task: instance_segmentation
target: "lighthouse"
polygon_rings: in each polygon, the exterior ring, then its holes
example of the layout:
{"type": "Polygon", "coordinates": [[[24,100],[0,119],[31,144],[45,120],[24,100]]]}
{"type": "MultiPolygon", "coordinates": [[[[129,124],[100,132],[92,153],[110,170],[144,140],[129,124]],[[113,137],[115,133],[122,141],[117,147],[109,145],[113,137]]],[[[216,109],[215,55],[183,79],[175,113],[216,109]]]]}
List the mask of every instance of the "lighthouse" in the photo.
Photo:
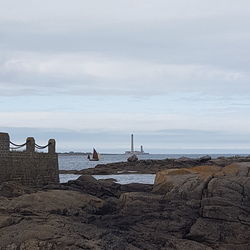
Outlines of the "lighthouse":
{"type": "Polygon", "coordinates": [[[143,147],[141,144],[140,151],[136,151],[134,148],[134,136],[135,135],[131,134],[131,147],[130,151],[125,151],[125,154],[132,154],[141,155],[148,154],[150,153],[145,153],[143,149],[143,147]]]}
{"type": "Polygon", "coordinates": [[[134,153],[134,141],[133,134],[131,134],[131,153],[134,153]]]}

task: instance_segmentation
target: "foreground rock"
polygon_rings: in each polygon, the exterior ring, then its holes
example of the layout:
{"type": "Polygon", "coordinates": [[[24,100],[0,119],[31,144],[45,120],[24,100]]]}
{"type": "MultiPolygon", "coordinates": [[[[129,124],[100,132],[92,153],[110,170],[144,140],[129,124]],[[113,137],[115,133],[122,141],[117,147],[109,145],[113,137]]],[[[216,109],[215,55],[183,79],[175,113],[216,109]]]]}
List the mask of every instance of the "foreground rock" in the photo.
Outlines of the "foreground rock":
{"type": "Polygon", "coordinates": [[[184,237],[200,242],[204,242],[214,247],[217,245],[224,249],[248,249],[250,246],[250,163],[235,163],[225,167],[209,166],[196,167],[188,169],[174,169],[161,172],[157,174],[154,187],[153,192],[157,193],[164,194],[164,199],[171,202],[180,201],[188,207],[193,207],[193,215],[196,210],[197,214],[194,218],[191,227],[184,237]]]}
{"type": "MultiPolygon", "coordinates": [[[[146,249],[151,250],[166,249],[193,250],[212,249],[250,249],[250,163],[244,162],[230,163],[226,166],[215,164],[208,160],[206,165],[190,167],[190,162],[184,167],[164,170],[156,174],[155,185],[135,184],[120,185],[111,180],[96,181],[92,176],[82,176],[77,180],[61,185],[28,190],[20,185],[15,188],[15,184],[11,184],[11,188],[3,188],[0,199],[0,249],[22,250],[69,249],[122,249],[146,249]]],[[[178,164],[185,166],[186,159],[180,159],[178,164]]],[[[3,187],[10,186],[3,183],[3,187]]]]}

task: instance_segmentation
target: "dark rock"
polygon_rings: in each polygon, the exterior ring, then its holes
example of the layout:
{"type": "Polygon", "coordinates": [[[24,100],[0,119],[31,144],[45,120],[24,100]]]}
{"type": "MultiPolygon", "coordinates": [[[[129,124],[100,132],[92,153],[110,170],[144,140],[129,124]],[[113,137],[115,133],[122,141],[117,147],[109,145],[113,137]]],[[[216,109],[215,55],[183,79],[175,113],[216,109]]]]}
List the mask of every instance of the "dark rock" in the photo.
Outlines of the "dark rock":
{"type": "Polygon", "coordinates": [[[138,157],[134,154],[128,158],[127,161],[130,162],[137,162],[138,161],[138,157]]]}
{"type": "Polygon", "coordinates": [[[0,196],[9,197],[15,197],[20,196],[27,193],[31,193],[35,191],[36,190],[29,187],[27,187],[15,182],[5,182],[0,185],[0,196]]]}
{"type": "Polygon", "coordinates": [[[211,156],[207,155],[206,156],[200,157],[200,162],[203,163],[210,161],[212,158],[211,156]]]}
{"type": "Polygon", "coordinates": [[[117,197],[120,195],[120,184],[115,183],[111,181],[99,180],[101,181],[97,180],[92,176],[86,175],[82,175],[76,180],[70,181],[66,184],[65,185],[85,193],[96,196],[100,198],[117,197]]]}
{"type": "Polygon", "coordinates": [[[97,180],[91,176],[82,176],[76,180],[62,185],[49,185],[40,190],[27,189],[23,187],[2,189],[3,195],[0,200],[0,249],[26,250],[65,249],[73,250],[82,249],[140,249],[149,250],[154,249],[203,250],[220,249],[225,250],[250,249],[250,162],[234,157],[227,159],[219,159],[231,164],[224,167],[217,164],[212,165],[210,160],[204,165],[197,165],[201,159],[186,159],[153,161],[149,164],[142,161],[128,163],[110,164],[114,171],[119,166],[127,170],[131,167],[135,169],[145,167],[147,171],[151,168],[162,170],[157,174],[152,192],[152,185],[134,183],[125,185],[116,184],[113,180],[97,180]]]}
{"type": "Polygon", "coordinates": [[[151,192],[153,187],[153,185],[149,184],[135,183],[131,183],[129,184],[125,184],[121,185],[121,191],[124,192],[151,192]]]}

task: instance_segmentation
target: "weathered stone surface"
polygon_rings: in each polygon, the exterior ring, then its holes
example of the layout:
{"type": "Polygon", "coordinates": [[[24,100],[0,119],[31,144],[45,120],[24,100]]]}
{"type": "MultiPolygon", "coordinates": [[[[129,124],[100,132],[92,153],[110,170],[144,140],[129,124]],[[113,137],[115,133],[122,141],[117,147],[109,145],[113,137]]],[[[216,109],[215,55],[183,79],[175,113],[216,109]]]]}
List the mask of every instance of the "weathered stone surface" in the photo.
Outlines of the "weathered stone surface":
{"type": "Polygon", "coordinates": [[[196,223],[192,227],[190,232],[187,236],[187,238],[200,242],[206,242],[214,245],[223,243],[224,244],[234,244],[235,250],[239,246],[248,244],[248,247],[250,247],[250,230],[249,225],[245,225],[239,222],[229,222],[222,220],[217,220],[213,219],[213,220],[205,218],[199,218],[196,223]]]}
{"type": "Polygon", "coordinates": [[[215,166],[203,166],[201,167],[195,167],[187,169],[173,169],[167,170],[157,173],[155,180],[155,184],[153,190],[153,192],[164,194],[166,198],[171,199],[177,199],[190,200],[195,199],[199,200],[201,197],[204,189],[208,183],[212,178],[213,174],[219,171],[222,168],[215,166]]]}
{"type": "Polygon", "coordinates": [[[235,163],[225,166],[221,171],[216,174],[216,176],[239,176],[250,177],[250,163],[246,162],[246,163],[241,162],[243,163],[235,163]]]}
{"type": "MultiPolygon", "coordinates": [[[[107,249],[131,250],[141,249],[150,250],[159,249],[199,250],[224,249],[241,250],[250,249],[250,188],[249,165],[245,162],[233,163],[229,166],[212,165],[210,163],[203,166],[196,165],[190,168],[190,162],[187,163],[187,168],[177,168],[165,170],[157,174],[152,193],[152,185],[135,184],[123,185],[117,184],[112,180],[97,180],[90,176],[83,176],[76,180],[63,185],[48,186],[42,190],[32,190],[28,193],[17,192],[19,196],[11,195],[0,198],[0,249],[28,250],[63,249],[107,249]]],[[[187,161],[183,159],[180,164],[187,161]]]]}
{"type": "Polygon", "coordinates": [[[22,195],[26,193],[31,193],[33,191],[32,188],[24,186],[19,183],[13,182],[4,182],[0,184],[0,196],[7,197],[16,197],[22,195]]]}
{"type": "Polygon", "coordinates": [[[40,153],[36,152],[32,153],[26,152],[10,151],[6,153],[0,153],[0,183],[3,182],[12,181],[23,185],[30,186],[43,186],[49,184],[58,184],[59,182],[58,158],[57,154],[40,153]]]}
{"type": "Polygon", "coordinates": [[[97,181],[94,177],[87,175],[83,175],[78,178],[78,179],[73,181],[69,181],[67,185],[66,183],[65,186],[70,186],[70,187],[95,196],[102,198],[112,197],[114,196],[118,197],[120,194],[120,184],[118,184],[112,181],[108,180],[103,180],[97,181]]]}
{"type": "Polygon", "coordinates": [[[138,157],[134,154],[128,158],[127,161],[130,162],[137,162],[138,161],[138,157]]]}
{"type": "Polygon", "coordinates": [[[121,192],[151,192],[153,187],[154,186],[150,184],[134,183],[129,183],[131,184],[127,184],[121,185],[121,192]]]}
{"type": "Polygon", "coordinates": [[[211,156],[207,155],[206,156],[200,157],[200,161],[201,163],[210,161],[212,158],[211,156]]]}
{"type": "Polygon", "coordinates": [[[176,169],[163,171],[157,174],[153,191],[157,193],[165,194],[164,197],[168,200],[178,200],[183,201],[187,200],[186,205],[195,204],[196,199],[200,204],[200,209],[196,221],[190,228],[190,230],[186,237],[193,240],[209,244],[230,246],[234,245],[235,249],[245,249],[246,245],[250,247],[250,218],[250,188],[249,163],[233,163],[223,168],[216,166],[204,166],[185,169],[176,169]]]}

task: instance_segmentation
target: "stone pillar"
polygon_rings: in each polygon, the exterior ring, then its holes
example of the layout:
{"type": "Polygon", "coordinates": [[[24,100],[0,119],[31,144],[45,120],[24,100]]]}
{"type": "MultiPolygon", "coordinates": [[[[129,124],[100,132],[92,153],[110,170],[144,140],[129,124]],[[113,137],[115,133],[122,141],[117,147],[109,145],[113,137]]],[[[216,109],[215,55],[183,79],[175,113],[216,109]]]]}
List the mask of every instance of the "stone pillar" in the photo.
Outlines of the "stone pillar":
{"type": "Polygon", "coordinates": [[[34,153],[35,151],[35,139],[32,137],[28,137],[26,140],[26,144],[27,142],[26,147],[26,152],[34,153]]]}
{"type": "Polygon", "coordinates": [[[0,151],[1,153],[6,152],[4,153],[9,152],[10,148],[10,138],[8,133],[4,133],[0,132],[0,151]]]}
{"type": "Polygon", "coordinates": [[[51,154],[55,154],[56,152],[56,143],[55,139],[50,139],[48,143],[49,144],[48,147],[48,153],[51,154]]]}

